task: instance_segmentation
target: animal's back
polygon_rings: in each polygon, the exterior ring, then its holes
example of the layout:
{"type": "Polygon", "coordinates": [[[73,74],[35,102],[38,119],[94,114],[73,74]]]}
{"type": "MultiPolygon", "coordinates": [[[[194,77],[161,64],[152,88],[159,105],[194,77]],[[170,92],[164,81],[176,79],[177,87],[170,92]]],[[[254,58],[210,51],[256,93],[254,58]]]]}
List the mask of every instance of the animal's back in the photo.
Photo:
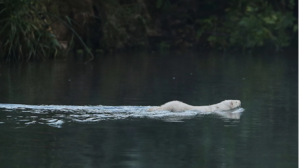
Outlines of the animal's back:
{"type": "Polygon", "coordinates": [[[179,101],[170,101],[172,102],[168,102],[161,106],[160,108],[167,111],[175,112],[179,112],[189,110],[193,109],[191,108],[193,107],[189,105],[179,101]]]}
{"type": "Polygon", "coordinates": [[[189,105],[179,101],[171,101],[164,104],[163,105],[150,108],[148,111],[163,111],[180,112],[190,110],[196,110],[206,112],[211,112],[223,110],[223,111],[233,109],[239,107],[241,104],[240,100],[226,100],[219,103],[207,106],[195,106],[189,105]]]}

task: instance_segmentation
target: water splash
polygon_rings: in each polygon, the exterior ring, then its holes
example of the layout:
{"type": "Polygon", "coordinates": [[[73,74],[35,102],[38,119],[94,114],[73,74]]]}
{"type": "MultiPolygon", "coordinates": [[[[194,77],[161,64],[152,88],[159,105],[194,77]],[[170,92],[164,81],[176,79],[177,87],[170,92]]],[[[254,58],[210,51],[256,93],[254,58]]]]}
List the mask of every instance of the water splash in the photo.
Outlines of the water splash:
{"type": "MultiPolygon", "coordinates": [[[[161,119],[170,122],[178,122],[182,120],[204,115],[211,114],[210,112],[190,111],[178,112],[160,111],[150,112],[146,111],[152,106],[101,106],[103,105],[95,106],[80,106],[58,105],[34,105],[12,104],[0,104],[0,110],[8,113],[7,114],[6,118],[2,120],[0,118],[0,124],[12,122],[18,123],[21,125],[42,124],[46,124],[50,126],[59,128],[66,122],[96,122],[106,120],[114,120],[130,118],[144,118],[161,119]]],[[[213,113],[221,116],[226,118],[239,119],[241,114],[244,110],[243,108],[239,108],[232,111],[220,112],[213,113]]]]}

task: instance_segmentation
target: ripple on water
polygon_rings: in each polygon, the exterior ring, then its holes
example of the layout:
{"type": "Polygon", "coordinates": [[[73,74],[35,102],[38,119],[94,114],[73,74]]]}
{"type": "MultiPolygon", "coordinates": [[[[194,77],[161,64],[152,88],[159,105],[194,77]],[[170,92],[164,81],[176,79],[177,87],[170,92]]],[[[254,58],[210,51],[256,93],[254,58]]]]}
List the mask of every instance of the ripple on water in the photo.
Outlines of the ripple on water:
{"type": "MultiPolygon", "coordinates": [[[[6,122],[13,123],[18,123],[22,125],[41,124],[46,124],[50,126],[59,128],[66,122],[96,122],[106,120],[116,120],[130,118],[143,118],[160,119],[169,122],[180,122],[185,119],[189,119],[194,117],[206,115],[212,113],[208,112],[192,111],[177,112],[161,111],[149,112],[146,110],[152,106],[84,106],[77,106],[55,105],[33,105],[11,104],[0,104],[0,110],[7,112],[6,119],[6,122]],[[13,116],[18,115],[18,117],[12,117],[12,113],[13,116]]],[[[228,119],[239,119],[241,114],[244,110],[243,108],[239,108],[231,111],[213,113],[228,119]]],[[[0,124],[4,124],[5,121],[0,121],[0,124]]]]}

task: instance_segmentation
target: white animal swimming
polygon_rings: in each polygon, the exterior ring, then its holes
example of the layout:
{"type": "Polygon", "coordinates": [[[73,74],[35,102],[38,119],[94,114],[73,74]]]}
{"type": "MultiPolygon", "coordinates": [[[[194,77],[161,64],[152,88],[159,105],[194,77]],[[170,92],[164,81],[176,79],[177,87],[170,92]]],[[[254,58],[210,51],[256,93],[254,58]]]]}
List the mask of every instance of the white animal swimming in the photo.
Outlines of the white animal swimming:
{"type": "Polygon", "coordinates": [[[209,112],[224,111],[233,109],[241,106],[241,101],[239,100],[225,100],[221,102],[216,104],[204,106],[195,106],[189,105],[185,103],[178,101],[171,101],[164,104],[160,106],[153,107],[147,110],[150,111],[163,111],[180,112],[190,110],[195,110],[205,112],[209,112]]]}

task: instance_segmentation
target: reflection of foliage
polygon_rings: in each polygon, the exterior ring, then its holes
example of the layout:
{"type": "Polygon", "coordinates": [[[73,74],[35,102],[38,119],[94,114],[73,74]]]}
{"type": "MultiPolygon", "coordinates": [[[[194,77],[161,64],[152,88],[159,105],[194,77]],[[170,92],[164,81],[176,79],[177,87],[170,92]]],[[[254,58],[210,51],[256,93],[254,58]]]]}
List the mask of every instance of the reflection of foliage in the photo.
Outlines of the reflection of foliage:
{"type": "MultiPolygon", "coordinates": [[[[259,46],[262,46],[267,43],[274,44],[277,48],[289,45],[290,35],[291,30],[297,31],[297,25],[293,22],[295,22],[292,12],[276,10],[271,4],[261,0],[252,1],[244,0],[240,0],[238,4],[235,0],[227,9],[226,8],[224,17],[211,16],[203,19],[198,19],[197,23],[200,27],[197,31],[197,39],[204,37],[204,33],[209,34],[207,40],[211,46],[224,48],[229,47],[236,47],[251,48],[259,46]]],[[[289,1],[289,5],[291,9],[294,7],[293,1],[289,1]]]]}

